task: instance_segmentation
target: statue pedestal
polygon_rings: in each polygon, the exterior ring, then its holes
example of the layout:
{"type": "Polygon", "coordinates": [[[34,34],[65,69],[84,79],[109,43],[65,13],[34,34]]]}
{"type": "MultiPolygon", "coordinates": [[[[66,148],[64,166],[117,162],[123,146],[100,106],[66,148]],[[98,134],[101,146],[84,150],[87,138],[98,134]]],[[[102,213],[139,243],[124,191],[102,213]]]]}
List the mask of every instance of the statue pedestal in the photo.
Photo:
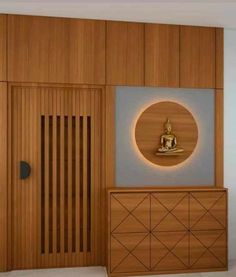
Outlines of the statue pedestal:
{"type": "Polygon", "coordinates": [[[185,154],[182,152],[170,152],[160,153],[158,152],[154,155],[159,156],[182,156],[185,154]]]}

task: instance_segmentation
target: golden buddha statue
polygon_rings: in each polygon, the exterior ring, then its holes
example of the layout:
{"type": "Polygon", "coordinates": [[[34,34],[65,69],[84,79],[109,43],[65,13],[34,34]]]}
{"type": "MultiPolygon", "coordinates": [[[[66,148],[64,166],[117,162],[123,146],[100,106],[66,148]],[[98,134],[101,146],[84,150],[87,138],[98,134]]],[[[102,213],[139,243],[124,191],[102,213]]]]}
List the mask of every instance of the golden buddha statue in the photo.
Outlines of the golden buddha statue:
{"type": "Polygon", "coordinates": [[[177,145],[177,140],[176,136],[172,133],[171,134],[172,129],[172,126],[168,117],[167,120],[164,125],[164,128],[165,134],[161,135],[161,139],[160,140],[161,147],[159,148],[158,149],[158,153],[157,151],[156,155],[165,154],[172,154],[179,153],[185,151],[181,148],[178,148],[177,145]]]}

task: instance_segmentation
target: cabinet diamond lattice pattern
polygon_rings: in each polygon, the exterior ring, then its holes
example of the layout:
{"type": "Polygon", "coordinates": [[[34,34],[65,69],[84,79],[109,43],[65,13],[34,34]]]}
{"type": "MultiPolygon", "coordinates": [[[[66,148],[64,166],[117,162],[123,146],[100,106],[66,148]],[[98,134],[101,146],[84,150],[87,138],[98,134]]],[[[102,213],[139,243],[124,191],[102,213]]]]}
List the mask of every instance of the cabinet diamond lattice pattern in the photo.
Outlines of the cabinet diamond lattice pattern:
{"type": "Polygon", "coordinates": [[[111,233],[110,240],[110,273],[147,272],[158,272],[176,270],[186,270],[214,268],[225,268],[227,263],[226,242],[226,192],[159,192],[155,193],[112,193],[110,201],[110,229],[111,233]]]}

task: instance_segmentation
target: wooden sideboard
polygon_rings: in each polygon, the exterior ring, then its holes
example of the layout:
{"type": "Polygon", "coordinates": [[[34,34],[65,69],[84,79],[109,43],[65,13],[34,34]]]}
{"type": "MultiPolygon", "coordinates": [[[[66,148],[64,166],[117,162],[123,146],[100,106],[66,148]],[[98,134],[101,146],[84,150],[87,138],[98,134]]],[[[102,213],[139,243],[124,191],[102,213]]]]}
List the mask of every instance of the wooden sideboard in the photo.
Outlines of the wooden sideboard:
{"type": "Polygon", "coordinates": [[[110,189],[108,193],[108,271],[109,276],[139,275],[169,273],[191,272],[208,271],[220,271],[227,270],[227,189],[203,188],[183,188],[169,189],[165,188],[147,189],[129,189],[110,189]]]}

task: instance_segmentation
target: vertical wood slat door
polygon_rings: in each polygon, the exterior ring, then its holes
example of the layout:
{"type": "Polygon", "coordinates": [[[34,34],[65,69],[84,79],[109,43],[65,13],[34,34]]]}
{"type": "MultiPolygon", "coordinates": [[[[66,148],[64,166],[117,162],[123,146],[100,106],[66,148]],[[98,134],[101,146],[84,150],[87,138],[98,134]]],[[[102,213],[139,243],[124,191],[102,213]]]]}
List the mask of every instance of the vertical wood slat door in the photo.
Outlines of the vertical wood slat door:
{"type": "Polygon", "coordinates": [[[12,140],[12,150],[11,154],[12,166],[11,182],[12,194],[12,269],[75,266],[98,265],[101,261],[101,252],[98,256],[101,241],[99,232],[100,218],[99,212],[101,203],[100,195],[101,135],[101,102],[102,88],[72,88],[54,87],[12,86],[11,90],[12,140]],[[20,179],[20,170],[19,165],[20,161],[26,161],[31,167],[31,175],[25,179],[20,179]]]}

